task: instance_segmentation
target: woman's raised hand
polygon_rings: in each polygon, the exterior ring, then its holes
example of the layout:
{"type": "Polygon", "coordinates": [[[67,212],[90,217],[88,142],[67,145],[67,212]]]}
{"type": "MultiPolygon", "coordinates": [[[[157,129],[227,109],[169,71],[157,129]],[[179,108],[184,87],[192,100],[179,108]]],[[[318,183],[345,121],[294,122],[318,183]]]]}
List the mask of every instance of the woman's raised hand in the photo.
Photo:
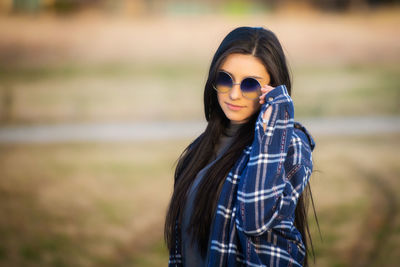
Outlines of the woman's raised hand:
{"type": "MultiPolygon", "coordinates": [[[[259,103],[262,104],[266,103],[265,102],[265,95],[269,92],[275,88],[269,85],[264,85],[261,89],[262,94],[260,97],[259,103]]],[[[264,122],[268,122],[271,115],[272,109],[272,108],[270,105],[266,110],[264,114],[263,115],[263,120],[264,122]]],[[[266,123],[263,123],[264,132],[266,129],[266,123]]]]}
{"type": "Polygon", "coordinates": [[[276,87],[273,87],[269,85],[264,85],[261,89],[262,95],[258,98],[260,98],[260,104],[264,104],[265,102],[265,95],[270,91],[274,89],[276,87]]]}

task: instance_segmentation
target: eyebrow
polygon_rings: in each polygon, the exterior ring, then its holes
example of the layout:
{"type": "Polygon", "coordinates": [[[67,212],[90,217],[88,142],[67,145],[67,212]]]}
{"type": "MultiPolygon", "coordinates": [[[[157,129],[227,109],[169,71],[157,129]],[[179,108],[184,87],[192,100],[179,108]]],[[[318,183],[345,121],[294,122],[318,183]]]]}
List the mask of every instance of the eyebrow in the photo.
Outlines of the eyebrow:
{"type": "MultiPolygon", "coordinates": [[[[247,79],[249,77],[259,79],[264,79],[262,77],[256,76],[246,76],[247,79]]],[[[223,69],[219,69],[221,70],[228,73],[229,74],[234,78],[236,77],[231,73],[230,72],[223,69]]]]}

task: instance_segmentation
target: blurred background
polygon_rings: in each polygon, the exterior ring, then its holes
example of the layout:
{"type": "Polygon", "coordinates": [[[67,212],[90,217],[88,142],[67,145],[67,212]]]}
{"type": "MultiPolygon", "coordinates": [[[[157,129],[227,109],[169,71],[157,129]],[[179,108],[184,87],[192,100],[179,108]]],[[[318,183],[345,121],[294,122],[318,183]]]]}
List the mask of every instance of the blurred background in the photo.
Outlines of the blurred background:
{"type": "Polygon", "coordinates": [[[237,26],[263,26],[275,32],[283,45],[293,77],[292,97],[295,104],[295,120],[301,122],[312,134],[316,143],[313,157],[315,171],[311,178],[311,189],[321,232],[321,236],[310,204],[309,217],[316,260],[310,266],[397,266],[400,259],[400,169],[398,152],[400,148],[400,8],[399,1],[357,0],[250,1],[106,0],[0,0],[0,266],[167,266],[168,252],[163,241],[163,226],[166,208],[172,192],[174,167],[181,152],[205,127],[202,96],[211,58],[225,35],[237,26]]]}

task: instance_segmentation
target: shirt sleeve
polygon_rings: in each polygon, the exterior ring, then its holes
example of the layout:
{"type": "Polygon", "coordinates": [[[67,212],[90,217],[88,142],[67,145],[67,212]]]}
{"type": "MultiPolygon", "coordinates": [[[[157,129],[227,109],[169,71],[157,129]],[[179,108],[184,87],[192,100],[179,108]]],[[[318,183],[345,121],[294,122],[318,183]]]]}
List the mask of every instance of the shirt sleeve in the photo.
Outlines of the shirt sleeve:
{"type": "Polygon", "coordinates": [[[237,209],[236,224],[239,229],[250,235],[260,235],[294,213],[297,201],[307,182],[311,172],[309,164],[304,165],[304,161],[298,159],[305,155],[299,155],[307,150],[297,148],[300,146],[291,143],[294,139],[294,111],[293,102],[287,91],[285,85],[279,85],[265,95],[266,102],[262,106],[255,127],[255,134],[250,153],[249,160],[241,176],[237,196],[237,209]],[[271,116],[264,132],[262,115],[270,105],[272,109],[271,116]],[[292,154],[287,158],[289,147],[295,148],[297,152],[292,154]]]}

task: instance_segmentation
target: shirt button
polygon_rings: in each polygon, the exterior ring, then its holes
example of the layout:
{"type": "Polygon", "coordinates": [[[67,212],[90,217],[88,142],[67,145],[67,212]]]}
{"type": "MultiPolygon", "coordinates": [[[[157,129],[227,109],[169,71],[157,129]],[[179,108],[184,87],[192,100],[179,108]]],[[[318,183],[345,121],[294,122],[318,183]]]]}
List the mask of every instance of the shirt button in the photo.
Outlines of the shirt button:
{"type": "Polygon", "coordinates": [[[268,101],[272,101],[273,99],[273,97],[269,97],[268,100],[268,101]]]}

